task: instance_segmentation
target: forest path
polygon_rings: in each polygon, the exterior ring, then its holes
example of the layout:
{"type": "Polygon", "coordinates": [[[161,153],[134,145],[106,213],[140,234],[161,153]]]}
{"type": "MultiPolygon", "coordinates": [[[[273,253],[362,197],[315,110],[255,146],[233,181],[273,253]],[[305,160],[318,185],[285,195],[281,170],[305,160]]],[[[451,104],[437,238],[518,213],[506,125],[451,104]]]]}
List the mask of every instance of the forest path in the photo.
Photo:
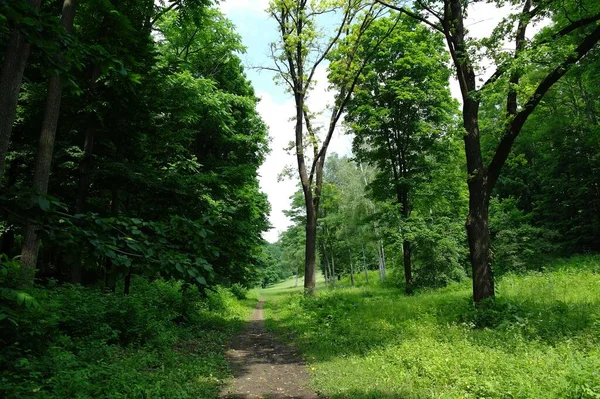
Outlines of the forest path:
{"type": "Polygon", "coordinates": [[[310,378],[302,361],[293,347],[283,344],[270,332],[265,329],[263,310],[264,298],[261,298],[247,326],[232,342],[226,356],[234,372],[234,378],[221,392],[221,397],[225,399],[253,399],[257,398],[272,399],[290,398],[301,399],[318,399],[316,393],[310,389],[309,382],[310,378]]]}

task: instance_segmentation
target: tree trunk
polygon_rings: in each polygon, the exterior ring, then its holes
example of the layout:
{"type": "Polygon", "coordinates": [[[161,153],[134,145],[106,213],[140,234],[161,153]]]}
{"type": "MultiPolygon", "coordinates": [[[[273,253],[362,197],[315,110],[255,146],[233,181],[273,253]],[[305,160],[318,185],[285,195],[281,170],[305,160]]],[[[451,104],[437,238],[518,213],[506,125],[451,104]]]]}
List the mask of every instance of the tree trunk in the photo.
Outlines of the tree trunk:
{"type": "Polygon", "coordinates": [[[126,276],[125,275],[124,288],[124,295],[127,296],[129,295],[130,291],[131,282],[132,272],[132,268],[130,267],[126,276]]]}
{"type": "Polygon", "coordinates": [[[323,256],[324,266],[323,264],[325,282],[326,286],[328,286],[330,281],[329,268],[329,262],[327,257],[327,253],[325,244],[322,245],[323,249],[323,256]]]}
{"type": "Polygon", "coordinates": [[[365,253],[364,244],[362,246],[363,264],[363,268],[365,273],[366,282],[367,286],[369,284],[369,280],[368,271],[366,263],[366,257],[365,253]]]}
{"type": "Polygon", "coordinates": [[[379,265],[380,281],[383,282],[385,278],[385,261],[383,249],[383,245],[379,244],[378,245],[378,253],[379,265]]]}
{"type": "MultiPolygon", "coordinates": [[[[13,258],[13,254],[15,231],[14,226],[10,224],[9,219],[9,212],[5,209],[3,213],[3,218],[5,225],[4,227],[5,229],[4,233],[0,242],[0,253],[6,254],[9,258],[13,258]]],[[[9,188],[14,186],[17,181],[17,169],[19,164],[17,159],[12,162],[8,171],[8,180],[7,184],[4,188],[9,188]]]]}
{"type": "Polygon", "coordinates": [[[354,284],[354,272],[352,260],[352,255],[350,249],[349,251],[350,269],[351,285],[353,288],[354,284]]]}
{"type": "MultiPolygon", "coordinates": [[[[116,280],[117,274],[110,259],[107,259],[105,265],[105,293],[113,292],[114,294],[116,287],[116,280]]],[[[111,214],[113,216],[118,216],[120,207],[120,199],[119,190],[113,187],[112,193],[111,204],[110,202],[111,214]]]]}
{"type": "MultiPolygon", "coordinates": [[[[35,163],[32,188],[35,194],[43,195],[47,194],[52,161],[55,138],[61,103],[63,87],[59,75],[53,75],[49,80],[45,110],[35,163]]],[[[21,259],[24,285],[31,286],[34,279],[40,243],[37,234],[38,227],[31,222],[25,227],[21,259]]],[[[64,0],[61,19],[62,26],[68,33],[72,33],[76,7],[76,0],[64,0]]],[[[80,282],[80,273],[78,277],[80,282]]]]}
{"type": "Polygon", "coordinates": [[[306,240],[305,251],[305,268],[304,285],[305,293],[312,295],[314,294],[316,283],[316,251],[317,229],[317,218],[316,211],[311,200],[307,208],[306,240]]]}
{"type": "MultiPolygon", "coordinates": [[[[31,44],[27,42],[25,34],[18,29],[14,29],[11,33],[8,42],[4,51],[4,57],[0,73],[0,180],[2,179],[4,171],[6,156],[10,142],[12,130],[17,108],[18,98],[24,72],[30,52],[31,44]]],[[[35,11],[39,10],[41,0],[20,1],[27,4],[35,11]]]]}
{"type": "Polygon", "coordinates": [[[489,222],[489,204],[488,179],[487,172],[484,167],[481,153],[478,117],[479,105],[478,101],[466,97],[463,107],[463,122],[466,132],[465,139],[465,151],[467,159],[469,199],[469,212],[466,223],[466,227],[472,268],[473,286],[473,299],[477,303],[486,298],[494,297],[494,283],[491,265],[489,222]]]}
{"type": "Polygon", "coordinates": [[[331,254],[331,273],[330,277],[331,277],[332,284],[335,288],[336,284],[336,274],[335,267],[334,254],[332,249],[331,254]]]}
{"type": "Polygon", "coordinates": [[[482,177],[470,180],[469,185],[470,200],[469,198],[469,213],[466,225],[472,267],[473,281],[473,298],[476,303],[487,298],[494,297],[494,282],[491,265],[490,242],[490,238],[488,222],[489,218],[488,212],[489,204],[489,197],[486,190],[482,177]]]}
{"type": "Polygon", "coordinates": [[[385,253],[383,243],[381,246],[382,265],[382,270],[383,278],[385,279],[387,275],[386,270],[386,264],[385,253]]]}
{"type": "Polygon", "coordinates": [[[406,294],[411,295],[413,291],[412,271],[411,266],[411,245],[409,241],[405,240],[403,242],[403,255],[404,267],[406,287],[406,294]]]}

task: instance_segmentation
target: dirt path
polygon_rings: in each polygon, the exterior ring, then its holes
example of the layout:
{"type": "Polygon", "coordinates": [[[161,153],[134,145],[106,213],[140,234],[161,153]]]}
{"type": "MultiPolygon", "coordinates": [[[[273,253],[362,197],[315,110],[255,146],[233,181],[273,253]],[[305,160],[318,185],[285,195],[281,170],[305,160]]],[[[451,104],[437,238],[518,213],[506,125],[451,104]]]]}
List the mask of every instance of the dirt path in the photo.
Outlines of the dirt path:
{"type": "Polygon", "coordinates": [[[261,298],[246,328],[232,343],[230,349],[227,353],[227,358],[234,372],[234,380],[222,390],[221,397],[227,399],[274,398],[318,399],[318,396],[309,387],[309,376],[304,365],[293,348],[278,341],[274,335],[266,330],[264,325],[263,306],[264,300],[261,298]]]}

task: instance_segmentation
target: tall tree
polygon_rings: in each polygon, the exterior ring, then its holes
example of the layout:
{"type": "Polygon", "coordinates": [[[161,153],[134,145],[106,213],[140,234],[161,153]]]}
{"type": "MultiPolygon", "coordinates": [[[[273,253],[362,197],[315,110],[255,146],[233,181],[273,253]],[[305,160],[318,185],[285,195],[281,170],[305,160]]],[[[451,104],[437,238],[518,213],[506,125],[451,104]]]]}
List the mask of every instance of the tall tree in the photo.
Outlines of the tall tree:
{"type": "Polygon", "coordinates": [[[359,60],[355,57],[358,40],[368,30],[375,19],[384,12],[382,8],[372,4],[368,5],[362,0],[313,1],[303,0],[274,0],[270,2],[269,13],[277,23],[280,36],[277,43],[272,44],[271,49],[274,68],[269,68],[276,72],[294,96],[295,106],[295,147],[298,172],[303,191],[306,210],[306,237],[304,287],[309,294],[314,292],[316,280],[317,226],[317,219],[323,180],[323,169],[328,148],[339,120],[354,89],[358,76],[367,63],[369,59],[359,60]],[[334,101],[324,138],[320,140],[306,101],[314,82],[315,72],[339,44],[338,50],[348,55],[331,66],[341,71],[343,83],[334,95],[334,101]],[[329,14],[338,15],[341,20],[333,27],[327,25],[332,37],[323,38],[321,32],[326,29],[319,28],[320,17],[329,14]],[[309,146],[312,150],[312,159],[304,152],[309,146]]]}
{"type": "MultiPolygon", "coordinates": [[[[380,45],[380,50],[364,71],[355,94],[349,104],[346,121],[354,135],[353,151],[359,161],[369,163],[378,168],[378,174],[372,186],[375,197],[384,201],[392,197],[397,201],[402,219],[406,225],[414,207],[415,191],[424,185],[430,184],[439,162],[443,160],[447,145],[445,141],[452,139],[451,128],[454,103],[451,98],[448,86],[450,71],[442,66],[447,62],[442,36],[430,31],[409,17],[403,17],[393,34],[380,45]]],[[[413,284],[411,254],[414,244],[405,233],[402,246],[406,291],[411,293],[413,284]]],[[[394,21],[386,18],[378,21],[373,29],[364,38],[363,48],[368,49],[387,31],[394,21]]]]}
{"type": "Polygon", "coordinates": [[[592,0],[577,2],[548,1],[535,3],[531,0],[515,2],[521,11],[506,18],[498,26],[491,37],[479,42],[469,38],[465,22],[471,1],[453,0],[417,0],[412,10],[397,3],[376,0],[380,3],[416,19],[444,35],[452,58],[460,88],[463,105],[462,110],[469,193],[469,213],[466,223],[473,277],[473,296],[475,303],[495,295],[490,247],[489,216],[490,197],[515,140],[520,134],[525,123],[548,91],[571,67],[582,59],[600,41],[600,3],[592,0]],[[479,115],[481,99],[489,87],[499,85],[504,88],[505,106],[502,134],[490,160],[486,162],[482,154],[479,115]],[[546,57],[552,59],[552,64],[537,81],[524,87],[521,81],[523,70],[532,59],[542,59],[546,57]],[[476,49],[481,45],[496,65],[496,70],[482,85],[478,85],[479,53],[476,49]],[[547,17],[552,17],[554,23],[533,41],[528,40],[526,35],[528,27],[533,23],[547,17]],[[514,50],[507,50],[506,40],[512,40],[514,50]]]}
{"type": "MultiPolygon", "coordinates": [[[[49,78],[48,85],[45,111],[43,119],[34,168],[32,190],[34,194],[43,196],[47,194],[57,126],[62,98],[63,87],[60,76],[55,74],[49,78]]],[[[33,223],[28,223],[24,232],[21,260],[23,271],[24,284],[31,285],[34,277],[39,249],[39,241],[36,230],[40,227],[33,223]]],[[[64,0],[61,17],[61,24],[67,33],[72,34],[77,4],[77,0],[64,0]]],[[[58,58],[64,58],[60,54],[58,58]]]]}
{"type": "MultiPolygon", "coordinates": [[[[6,156],[11,137],[13,125],[16,113],[18,99],[24,72],[31,49],[31,44],[21,26],[17,23],[13,28],[8,41],[4,55],[2,66],[0,70],[0,181],[4,173],[6,156]]],[[[36,12],[40,8],[41,0],[18,0],[17,5],[23,8],[29,8],[29,12],[36,12]]],[[[23,20],[28,17],[31,22],[31,17],[23,16],[23,20]]]]}

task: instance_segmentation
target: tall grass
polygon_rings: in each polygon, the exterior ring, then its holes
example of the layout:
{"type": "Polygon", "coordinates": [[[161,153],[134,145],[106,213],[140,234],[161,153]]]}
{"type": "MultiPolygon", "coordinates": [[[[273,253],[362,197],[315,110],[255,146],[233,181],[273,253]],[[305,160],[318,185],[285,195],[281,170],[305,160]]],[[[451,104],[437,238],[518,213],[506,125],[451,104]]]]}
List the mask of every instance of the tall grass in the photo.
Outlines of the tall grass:
{"type": "Polygon", "coordinates": [[[398,289],[369,286],[354,288],[321,289],[316,298],[305,298],[289,289],[278,287],[264,292],[271,299],[267,304],[268,327],[281,330],[294,340],[305,357],[313,373],[315,388],[327,397],[336,398],[600,398],[600,257],[579,257],[548,264],[545,272],[505,276],[498,283],[498,299],[475,310],[471,301],[470,282],[465,282],[434,291],[422,292],[410,297],[404,296],[398,289]]]}

